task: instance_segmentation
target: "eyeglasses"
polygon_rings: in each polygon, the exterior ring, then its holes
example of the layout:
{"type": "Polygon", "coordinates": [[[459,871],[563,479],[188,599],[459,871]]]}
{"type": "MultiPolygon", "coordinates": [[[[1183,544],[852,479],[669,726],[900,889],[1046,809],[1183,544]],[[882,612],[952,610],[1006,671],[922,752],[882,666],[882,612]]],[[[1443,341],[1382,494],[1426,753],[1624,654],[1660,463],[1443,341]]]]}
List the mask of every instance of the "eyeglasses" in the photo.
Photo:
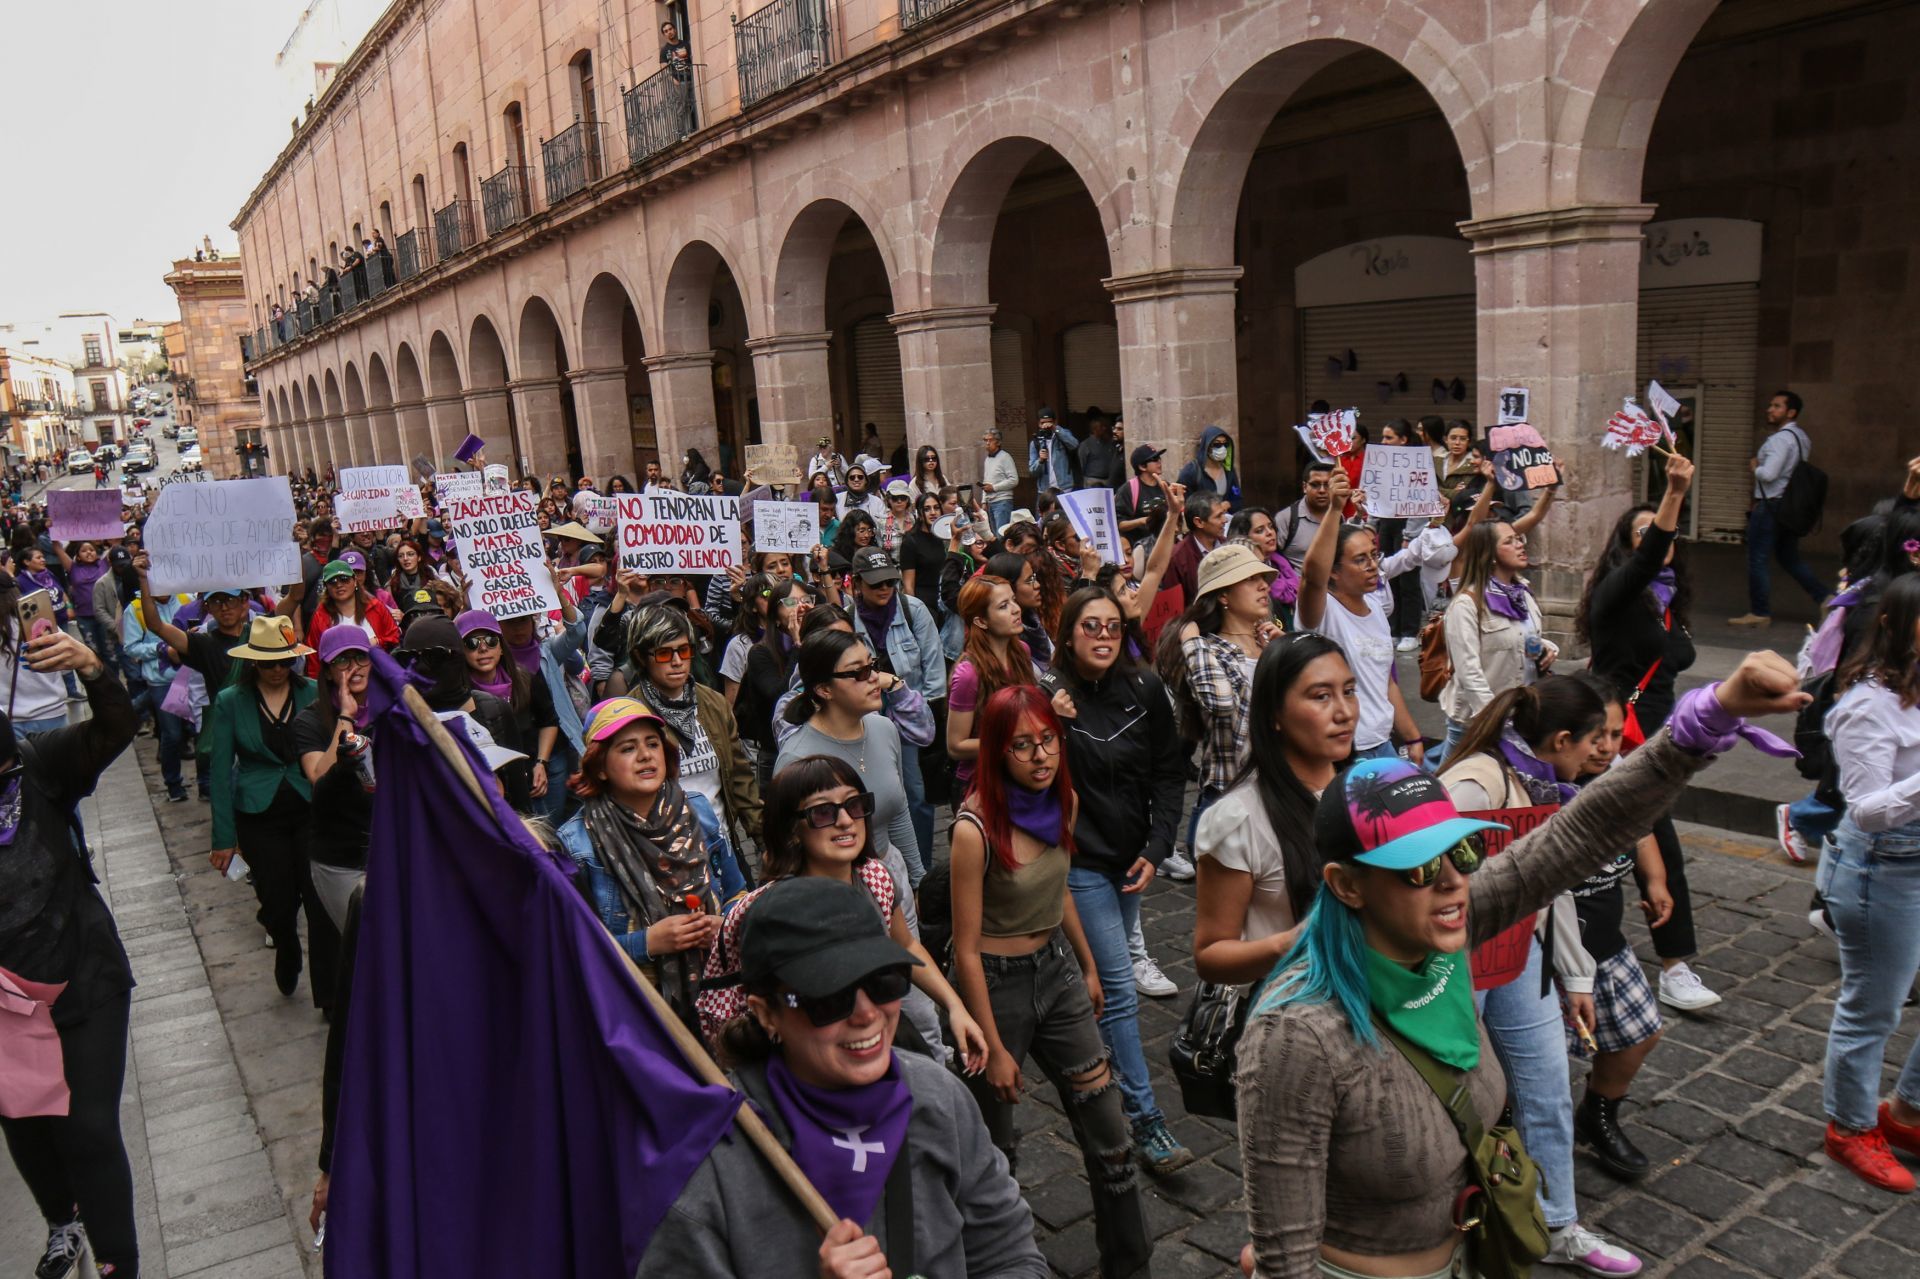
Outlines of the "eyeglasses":
{"type": "Polygon", "coordinates": [[[651,654],[651,658],[654,663],[664,665],[679,661],[690,661],[692,654],[692,645],[686,641],[675,645],[656,647],[651,654]]]}
{"type": "Polygon", "coordinates": [[[491,633],[481,632],[464,637],[463,642],[464,647],[469,651],[484,649],[496,649],[500,647],[501,637],[491,633]]]}
{"type": "Polygon", "coordinates": [[[835,826],[842,811],[851,819],[858,821],[870,817],[875,810],[876,799],[871,792],[859,791],[840,802],[824,802],[799,809],[799,816],[812,828],[825,829],[835,826]]]}
{"type": "Polygon", "coordinates": [[[780,993],[779,999],[787,1008],[800,1010],[815,1027],[825,1027],[847,1020],[855,1010],[858,994],[863,990],[875,1005],[896,1002],[904,998],[911,985],[910,971],[905,967],[892,967],[878,970],[842,990],[824,996],[814,997],[802,996],[789,991],[780,993]]]}
{"type": "Polygon", "coordinates": [[[282,670],[293,668],[296,658],[285,658],[267,661],[261,661],[257,663],[260,668],[282,670]]]}
{"type": "Polygon", "coordinates": [[[1038,753],[1053,756],[1059,754],[1059,740],[1057,732],[1048,731],[1036,738],[1024,737],[1013,739],[1007,748],[1014,758],[1024,761],[1032,761],[1038,753]]]}
{"type": "Polygon", "coordinates": [[[1443,874],[1443,862],[1450,860],[1457,871],[1464,876],[1472,875],[1486,860],[1483,841],[1477,837],[1469,837],[1427,862],[1398,872],[1408,885],[1416,889],[1423,889],[1433,886],[1443,874]]]}
{"type": "Polygon", "coordinates": [[[355,651],[341,654],[330,661],[327,665],[330,670],[341,670],[370,665],[371,659],[369,653],[355,651]]]}
{"type": "Polygon", "coordinates": [[[879,672],[879,665],[877,661],[871,660],[863,665],[844,671],[836,671],[832,673],[832,678],[838,680],[844,679],[859,682],[868,682],[876,678],[879,672]]]}
{"type": "Polygon", "coordinates": [[[398,663],[410,669],[417,664],[445,661],[455,656],[454,650],[439,646],[430,646],[421,648],[396,650],[394,657],[398,663]]]}
{"type": "Polygon", "coordinates": [[[1500,545],[1515,547],[1525,547],[1527,544],[1527,539],[1525,535],[1515,534],[1500,540],[1500,545]]]}
{"type": "Polygon", "coordinates": [[[1115,638],[1122,635],[1124,624],[1120,619],[1109,619],[1081,618],[1078,624],[1081,633],[1091,638],[1115,638]]]}
{"type": "Polygon", "coordinates": [[[1384,557],[1380,552],[1377,551],[1348,557],[1348,562],[1356,566],[1363,567],[1372,566],[1380,564],[1384,557]]]}

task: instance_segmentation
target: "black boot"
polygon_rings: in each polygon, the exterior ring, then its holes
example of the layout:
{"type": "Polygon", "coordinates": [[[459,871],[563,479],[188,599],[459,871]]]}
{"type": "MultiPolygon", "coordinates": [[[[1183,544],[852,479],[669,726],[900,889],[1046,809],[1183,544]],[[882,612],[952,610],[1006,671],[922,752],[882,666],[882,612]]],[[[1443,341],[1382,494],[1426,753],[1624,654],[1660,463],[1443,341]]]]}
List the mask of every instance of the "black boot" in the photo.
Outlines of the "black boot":
{"type": "Polygon", "coordinates": [[[1645,1175],[1649,1166],[1648,1158],[1628,1138],[1619,1120],[1618,1109],[1621,1099],[1605,1098],[1588,1089],[1575,1115],[1575,1134],[1578,1140],[1589,1148],[1604,1168],[1613,1175],[1627,1181],[1637,1180],[1645,1175]]]}
{"type": "Polygon", "coordinates": [[[290,997],[295,993],[303,966],[298,933],[289,938],[275,939],[275,973],[276,983],[281,994],[290,997]]]}

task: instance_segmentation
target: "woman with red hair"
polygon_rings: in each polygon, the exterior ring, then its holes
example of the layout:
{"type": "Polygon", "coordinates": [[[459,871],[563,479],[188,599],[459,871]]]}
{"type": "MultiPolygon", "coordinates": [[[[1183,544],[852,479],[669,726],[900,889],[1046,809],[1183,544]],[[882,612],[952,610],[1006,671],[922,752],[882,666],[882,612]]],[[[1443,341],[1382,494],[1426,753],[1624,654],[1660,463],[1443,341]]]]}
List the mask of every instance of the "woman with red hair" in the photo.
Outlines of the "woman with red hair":
{"type": "Polygon", "coordinates": [[[1131,1135],[1097,1020],[1104,999],[1096,966],[1067,885],[1077,805],[1063,748],[1063,730],[1046,692],[1031,684],[1018,684],[993,692],[978,715],[978,765],[953,829],[950,866],[954,977],[967,1008],[988,1040],[986,1072],[969,1079],[994,1141],[1014,1164],[1015,1138],[1011,1107],[1019,1101],[1022,1062],[1031,1053],[1053,1083],[1082,1152],[1093,1201],[1096,1240],[1102,1276],[1146,1274],[1152,1249],[1133,1172],[1131,1135]]]}

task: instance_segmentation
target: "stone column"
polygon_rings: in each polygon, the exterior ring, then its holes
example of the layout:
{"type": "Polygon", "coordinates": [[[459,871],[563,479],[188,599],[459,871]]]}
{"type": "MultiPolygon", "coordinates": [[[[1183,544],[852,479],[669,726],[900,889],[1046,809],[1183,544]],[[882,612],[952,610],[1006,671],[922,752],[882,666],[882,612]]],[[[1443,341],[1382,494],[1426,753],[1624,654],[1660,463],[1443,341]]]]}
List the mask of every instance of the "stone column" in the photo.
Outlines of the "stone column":
{"type": "Polygon", "coordinates": [[[348,410],[344,418],[349,454],[354,466],[365,466],[383,462],[390,463],[396,459],[384,457],[376,449],[369,413],[364,411],[357,412],[348,410]]]}
{"type": "Polygon", "coordinates": [[[996,306],[991,304],[976,306],[950,306],[890,314],[900,343],[907,440],[911,451],[929,442],[941,451],[944,473],[956,484],[979,482],[980,436],[996,419],[991,357],[991,321],[996,306]]]}
{"type": "Polygon", "coordinates": [[[559,377],[537,377],[516,380],[509,383],[522,445],[530,459],[535,473],[544,481],[553,475],[568,472],[570,468],[561,395],[570,393],[559,377]]]}
{"type": "Polygon", "coordinates": [[[503,385],[498,386],[469,388],[463,391],[470,431],[484,439],[489,463],[505,463],[515,476],[523,468],[512,437],[508,389],[503,385]]]}
{"type": "Polygon", "coordinates": [[[649,356],[643,360],[652,386],[656,428],[663,473],[678,476],[686,450],[699,449],[704,458],[716,458],[718,442],[713,383],[713,350],[649,356]]]}
{"type": "Polygon", "coordinates": [[[636,481],[638,468],[634,453],[632,415],[627,393],[627,371],[624,366],[572,369],[566,376],[574,396],[580,424],[582,463],[584,472],[604,482],[612,474],[625,474],[636,481]]]}
{"type": "Polygon", "coordinates": [[[833,407],[829,365],[829,332],[778,335],[750,340],[745,344],[753,356],[755,384],[759,401],[762,438],[764,443],[793,445],[802,461],[812,453],[819,438],[832,432],[833,407]]]}
{"type": "Polygon", "coordinates": [[[467,406],[465,399],[458,391],[446,394],[429,396],[424,400],[428,416],[432,453],[438,466],[447,467],[452,465],[453,455],[469,432],[467,406]]]}
{"type": "Polygon", "coordinates": [[[328,414],[321,418],[322,428],[327,442],[326,453],[329,463],[336,472],[353,464],[344,414],[328,414]]]}
{"type": "Polygon", "coordinates": [[[1629,464],[1623,454],[1604,450],[1599,443],[1604,422],[1635,389],[1641,228],[1653,211],[1653,205],[1585,205],[1462,222],[1459,229],[1474,245],[1477,300],[1477,422],[1497,420],[1497,396],[1502,386],[1525,386],[1531,393],[1531,417],[1562,466],[1566,481],[1557,506],[1534,534],[1530,557],[1544,567],[1534,574],[1549,631],[1564,645],[1571,636],[1572,619],[1590,561],[1630,498],[1629,464]]]}
{"type": "Polygon", "coordinates": [[[413,455],[405,451],[399,430],[394,406],[389,404],[370,407],[367,416],[370,435],[371,455],[376,461],[409,464],[413,455]]]}
{"type": "Polygon", "coordinates": [[[423,400],[395,401],[392,407],[393,427],[399,450],[409,465],[415,456],[427,456],[438,469],[447,465],[447,459],[438,455],[429,419],[427,403],[423,400]]]}
{"type": "Polygon", "coordinates": [[[1205,425],[1220,425],[1239,439],[1235,299],[1241,266],[1210,268],[1176,268],[1102,280],[1114,303],[1118,335],[1126,440],[1129,447],[1149,441],[1168,450],[1168,463],[1190,456],[1205,425]]]}

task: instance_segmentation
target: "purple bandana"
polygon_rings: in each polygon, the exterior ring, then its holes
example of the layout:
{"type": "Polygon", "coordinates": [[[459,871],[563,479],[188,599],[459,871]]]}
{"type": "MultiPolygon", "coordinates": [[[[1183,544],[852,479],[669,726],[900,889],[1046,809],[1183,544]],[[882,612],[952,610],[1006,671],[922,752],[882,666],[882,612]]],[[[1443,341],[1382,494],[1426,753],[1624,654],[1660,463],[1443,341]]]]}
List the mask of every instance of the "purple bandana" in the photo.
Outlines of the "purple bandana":
{"type": "Polygon", "coordinates": [[[1711,757],[1723,754],[1743,738],[1764,754],[1777,758],[1799,758],[1798,750],[1773,734],[1731,714],[1718,700],[1715,694],[1719,684],[1715,683],[1688,692],[1682,697],[1667,721],[1666,727],[1675,745],[1690,753],[1711,757]]]}
{"type": "Polygon", "coordinates": [[[1668,566],[1656,574],[1649,587],[1656,604],[1657,611],[1663,616],[1670,610],[1676,589],[1676,578],[1674,569],[1668,566]]]}
{"type": "Polygon", "coordinates": [[[536,638],[524,646],[512,645],[508,646],[520,670],[527,672],[531,676],[537,676],[541,669],[541,642],[536,638]]]}
{"type": "MultiPolygon", "coordinates": [[[[485,680],[476,672],[470,672],[470,684],[473,688],[501,699],[510,703],[512,698],[512,680],[502,677],[494,681],[485,680]]],[[[495,676],[502,676],[501,672],[496,667],[495,676]]]]}
{"type": "Polygon", "coordinates": [[[797,1164],[839,1216],[864,1226],[871,1220],[910,1120],[913,1097],[902,1078],[897,1060],[890,1063],[887,1074],[873,1084],[831,1092],[802,1082],[787,1068],[781,1056],[770,1057],[765,1074],[777,1109],[792,1131],[791,1152],[797,1164]]]}
{"type": "Polygon", "coordinates": [[[1529,589],[1525,581],[1517,579],[1511,584],[1503,582],[1496,578],[1489,578],[1485,587],[1485,605],[1491,613],[1524,623],[1529,619],[1527,604],[1529,589]]]}
{"type": "Polygon", "coordinates": [[[1063,822],[1063,810],[1060,798],[1051,787],[1045,791],[1032,791],[1010,781],[1004,792],[1012,825],[1050,847],[1059,844],[1063,822]]]}
{"type": "Polygon", "coordinates": [[[1497,744],[1503,759],[1520,777],[1524,787],[1535,804],[1554,804],[1570,802],[1578,792],[1576,787],[1560,780],[1551,765],[1539,759],[1527,744],[1512,728],[1504,729],[1497,744]]]}

